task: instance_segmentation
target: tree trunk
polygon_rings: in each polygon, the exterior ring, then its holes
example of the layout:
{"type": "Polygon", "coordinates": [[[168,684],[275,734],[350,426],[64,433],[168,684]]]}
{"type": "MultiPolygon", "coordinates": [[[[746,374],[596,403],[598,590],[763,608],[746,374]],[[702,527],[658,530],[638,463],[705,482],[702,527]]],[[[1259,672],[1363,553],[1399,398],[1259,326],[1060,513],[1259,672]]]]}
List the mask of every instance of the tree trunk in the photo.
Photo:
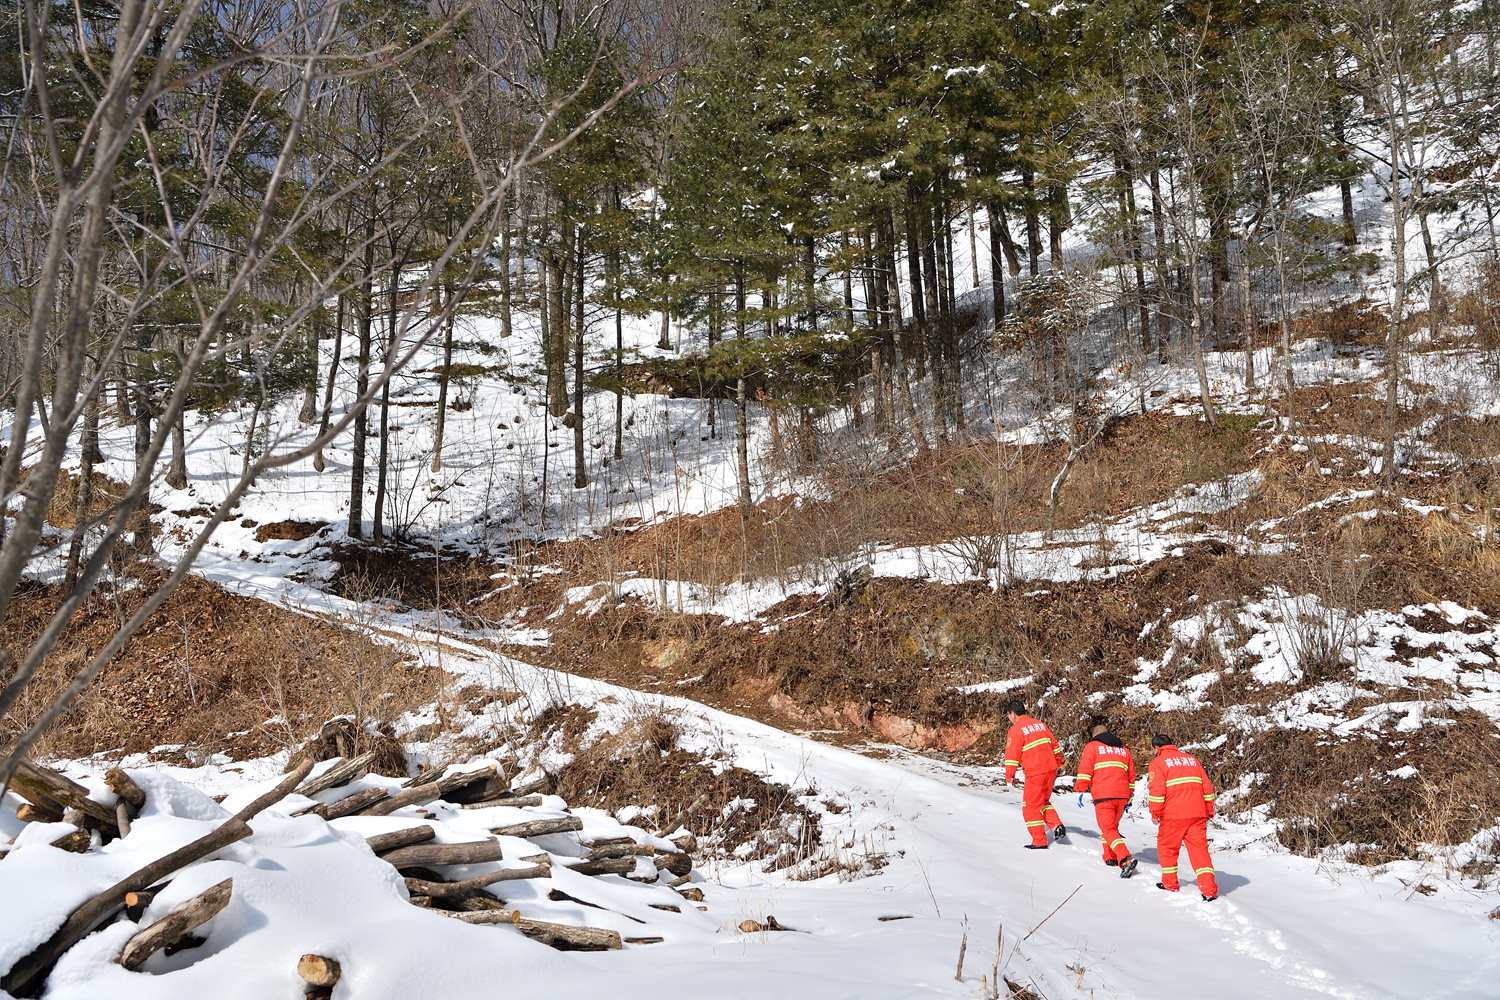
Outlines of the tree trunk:
{"type": "MultiPolygon", "coordinates": [[[[738,505],[742,518],[748,518],[753,510],[753,505],[748,468],[748,428],[746,383],[742,374],[736,379],[736,468],[738,491],[738,505]]],[[[742,342],[746,339],[746,293],[743,261],[735,261],[735,317],[737,341],[742,342]]]]}
{"type": "Polygon", "coordinates": [[[1169,299],[1168,272],[1166,261],[1166,238],[1164,209],[1161,193],[1159,171],[1153,168],[1149,176],[1152,201],[1152,210],[1155,242],[1157,307],[1157,350],[1159,363],[1166,364],[1168,360],[1168,350],[1171,332],[1171,307],[1169,299]]]}
{"type": "Polygon", "coordinates": [[[1020,170],[1024,197],[1024,202],[1029,275],[1036,276],[1039,272],[1039,265],[1041,249],[1040,223],[1037,211],[1033,171],[1029,167],[1020,170]]]}
{"type": "MultiPolygon", "coordinates": [[[[375,261],[375,216],[372,208],[366,221],[364,237],[365,241],[364,270],[358,298],[358,368],[356,384],[356,405],[368,393],[372,343],[373,281],[375,261]]],[[[367,438],[368,413],[366,409],[353,423],[353,436],[349,524],[348,533],[353,538],[363,538],[363,503],[367,438]]]]}
{"type": "Polygon", "coordinates": [[[997,203],[991,201],[987,206],[990,230],[992,317],[993,332],[998,335],[1002,328],[1006,311],[1004,272],[1001,265],[1002,257],[1007,255],[1003,243],[1001,211],[997,203]]]}
{"type": "MultiPolygon", "coordinates": [[[[326,436],[330,424],[332,400],[336,376],[341,359],[342,337],[344,329],[346,294],[341,293],[338,298],[336,313],[336,326],[332,357],[329,367],[319,427],[319,437],[326,436]]],[[[321,448],[314,457],[313,468],[320,473],[326,468],[321,448]]]]}
{"type": "MultiPolygon", "coordinates": [[[[452,288],[445,288],[449,311],[445,321],[444,342],[442,366],[439,376],[438,397],[435,418],[433,457],[430,468],[433,474],[441,471],[449,388],[451,375],[455,318],[452,311],[454,292],[452,288]]],[[[509,336],[508,331],[501,336],[509,336]]]]}
{"type": "Polygon", "coordinates": [[[512,319],[512,287],[511,272],[512,238],[509,211],[507,207],[505,220],[502,225],[501,241],[500,302],[501,338],[509,338],[513,333],[512,319]]]}
{"type": "Polygon", "coordinates": [[[304,396],[298,419],[300,423],[309,424],[317,420],[318,358],[324,314],[324,305],[320,302],[306,321],[306,345],[310,361],[311,379],[304,388],[304,396]]]}
{"type": "Polygon", "coordinates": [[[585,259],[586,227],[580,226],[577,232],[575,265],[576,277],[576,288],[574,293],[575,321],[573,352],[574,356],[573,434],[575,465],[574,489],[585,489],[589,483],[584,443],[584,424],[585,380],[584,357],[586,325],[585,305],[586,287],[585,259]]]}
{"type": "MultiPolygon", "coordinates": [[[[384,521],[389,449],[389,395],[390,383],[387,379],[382,385],[379,416],[380,441],[378,454],[376,492],[374,502],[372,540],[379,545],[384,539],[384,521]]],[[[389,366],[391,359],[397,350],[399,284],[401,275],[401,263],[392,254],[389,280],[386,343],[382,361],[384,367],[389,366]]]]}

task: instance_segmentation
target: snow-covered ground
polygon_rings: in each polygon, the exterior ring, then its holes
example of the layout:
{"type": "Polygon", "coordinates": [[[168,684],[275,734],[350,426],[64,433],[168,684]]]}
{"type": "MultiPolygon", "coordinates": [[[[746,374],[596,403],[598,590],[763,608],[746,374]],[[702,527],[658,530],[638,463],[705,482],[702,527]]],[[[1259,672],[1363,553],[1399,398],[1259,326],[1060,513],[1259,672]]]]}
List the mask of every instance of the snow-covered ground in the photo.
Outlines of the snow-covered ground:
{"type": "MultiPolygon", "coordinates": [[[[759,863],[723,864],[693,876],[708,909],[700,912],[667,889],[563,871],[504,897],[529,917],[607,927],[666,940],[598,954],[562,954],[502,926],[471,927],[409,905],[399,878],[359,842],[364,835],[418,822],[410,809],[384,819],[285,818],[306,800],[291,798],[255,824],[256,835],[182,875],[154,905],[147,919],[223,878],[235,878],[233,903],[204,928],[207,944],[126,972],[111,961],[136,925],[123,919],[73,949],[52,976],[48,998],[253,998],[291,994],[297,957],[308,951],[336,958],[345,969],[337,1000],[489,997],[514,990],[528,996],[735,997],[802,995],[855,998],[982,997],[998,961],[1002,978],[1048,998],[1338,997],[1342,998],[1493,997],[1500,970],[1500,921],[1486,919],[1497,898],[1414,866],[1393,866],[1378,874],[1284,854],[1266,826],[1214,823],[1210,837],[1222,895],[1214,904],[1158,891],[1153,831],[1139,801],[1122,830],[1143,866],[1130,882],[1101,864],[1094,817],[1065,794],[1055,797],[1071,836],[1045,853],[1025,851],[1019,798],[995,769],[959,767],[898,751],[887,761],[812,741],[685,700],[641,694],[580,677],[561,677],[472,649],[458,667],[469,679],[520,687],[528,696],[502,712],[527,714],[560,698],[599,709],[604,725],[656,704],[675,712],[688,744],[730,751],[733,761],[840,808],[822,811],[824,847],[865,874],[796,881],[792,869],[766,874],[759,863]],[[787,932],[742,932],[740,922],[772,915],[787,932]],[[546,901],[553,886],[605,909],[546,901]],[[681,904],[680,914],[647,908],[665,899],[681,904]],[[962,980],[954,974],[967,935],[962,980]]],[[[34,829],[0,866],[0,898],[6,899],[0,965],[29,949],[73,904],[146,861],[196,837],[275,779],[280,761],[272,759],[192,770],[128,761],[152,803],[130,837],[84,857],[44,846],[49,830],[34,829]],[[207,794],[229,792],[220,807],[207,794]]],[[[442,840],[470,839],[495,817],[437,805],[442,840]]],[[[605,815],[581,809],[587,836],[619,831],[605,815]]],[[[551,837],[546,848],[559,856],[578,853],[567,838],[551,837]]],[[[105,765],[76,761],[70,773],[99,775],[105,765]]]]}

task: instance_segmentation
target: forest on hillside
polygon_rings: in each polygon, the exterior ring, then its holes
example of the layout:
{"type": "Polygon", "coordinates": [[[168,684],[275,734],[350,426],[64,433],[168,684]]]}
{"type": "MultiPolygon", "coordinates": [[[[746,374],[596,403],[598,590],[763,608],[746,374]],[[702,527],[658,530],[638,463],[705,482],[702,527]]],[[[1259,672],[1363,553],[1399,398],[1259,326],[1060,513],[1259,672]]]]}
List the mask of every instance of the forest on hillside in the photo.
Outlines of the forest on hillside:
{"type": "Polygon", "coordinates": [[[0,714],[10,714],[64,627],[124,551],[149,556],[152,484],[184,485],[191,413],[249,412],[227,495],[170,563],[160,586],[27,728],[5,734],[9,770],[181,581],[212,534],[264,473],[304,462],[321,472],[330,443],[349,438],[348,536],[389,537],[392,386],[422,352],[436,349],[433,472],[443,467],[444,423],[468,379],[493,376],[538,394],[571,431],[574,490],[621,456],[625,398],[646,391],[715,400],[734,412],[740,513],[752,510],[747,411],[752,401],[791,428],[806,459],[830,419],[863,428],[900,456],[987,435],[994,408],[965,373],[1003,355],[1025,366],[1026,407],[1059,412],[1070,455],[1052,486],[1052,508],[1072,462],[1111,422],[1099,379],[1106,369],[1195,375],[1203,422],[1218,419],[1204,352],[1243,350],[1242,384],[1274,387],[1292,428],[1300,406],[1290,358],[1301,315],[1343,296],[1369,305],[1351,321],[1384,346],[1383,478],[1398,474],[1399,361],[1414,338],[1437,338],[1450,316],[1494,344],[1496,162],[1500,147],[1493,2],[1059,3],[880,0],[835,5],[786,0],[717,3],[347,2],[91,2],[11,5],[3,57],[6,160],[0,187],[0,389],[10,413],[1,474],[0,619],[39,558],[61,560],[63,592],[49,625],[28,648],[7,650],[0,714]],[[134,427],[134,475],[124,484],[95,484],[101,422],[134,427]],[[505,342],[522,311],[539,318],[539,337],[510,350],[468,333],[480,319],[505,342]],[[657,351],[626,350],[623,328],[648,316],[660,319],[657,351]],[[267,415],[300,399],[299,422],[317,433],[292,440],[267,415]],[[584,398],[615,394],[614,417],[585,425],[584,398]],[[1362,220],[1354,192],[1369,188],[1386,207],[1362,220]]]}

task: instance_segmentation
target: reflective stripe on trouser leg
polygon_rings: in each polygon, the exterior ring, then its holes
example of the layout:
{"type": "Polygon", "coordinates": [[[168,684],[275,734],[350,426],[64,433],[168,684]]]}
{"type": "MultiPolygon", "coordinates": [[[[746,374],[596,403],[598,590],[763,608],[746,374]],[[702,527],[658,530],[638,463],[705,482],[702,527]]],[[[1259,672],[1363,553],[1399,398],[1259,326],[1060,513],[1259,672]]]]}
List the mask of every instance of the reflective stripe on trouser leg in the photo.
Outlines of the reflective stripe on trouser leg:
{"type": "Polygon", "coordinates": [[[1050,812],[1056,817],[1056,812],[1050,807],[1050,799],[1056,771],[1037,774],[1027,774],[1023,792],[1023,815],[1033,843],[1040,846],[1048,843],[1047,830],[1048,824],[1044,822],[1045,813],[1050,812]]]}
{"type": "Polygon", "coordinates": [[[1123,799],[1095,803],[1096,820],[1099,824],[1103,845],[1103,856],[1105,861],[1123,861],[1132,855],[1120,834],[1119,825],[1126,803],[1123,799]]]}
{"type": "Polygon", "coordinates": [[[1166,888],[1175,890],[1179,887],[1178,876],[1178,858],[1188,821],[1169,819],[1162,819],[1158,828],[1158,852],[1162,875],[1162,883],[1166,888]]]}
{"type": "Polygon", "coordinates": [[[1206,818],[1199,818],[1187,822],[1183,833],[1183,842],[1195,873],[1200,891],[1204,896],[1217,897],[1218,890],[1211,858],[1208,850],[1206,834],[1206,818]]]}

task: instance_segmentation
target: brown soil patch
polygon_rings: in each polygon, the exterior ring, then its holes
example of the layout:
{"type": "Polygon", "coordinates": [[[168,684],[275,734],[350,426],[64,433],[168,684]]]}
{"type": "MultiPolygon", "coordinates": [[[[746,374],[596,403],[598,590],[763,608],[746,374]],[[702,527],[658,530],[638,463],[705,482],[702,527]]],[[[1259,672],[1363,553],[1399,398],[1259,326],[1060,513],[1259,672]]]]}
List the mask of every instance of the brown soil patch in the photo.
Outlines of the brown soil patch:
{"type": "MultiPolygon", "coordinates": [[[[101,674],[90,691],[49,733],[39,751],[58,756],[144,752],[163,744],[186,744],[196,753],[224,752],[238,759],[263,755],[304,741],[328,718],[347,713],[372,724],[387,723],[405,710],[434,700],[439,686],[438,671],[413,665],[391,646],[378,646],[353,631],[281,609],[262,601],[233,595],[210,583],[189,576],[101,674]]],[[[160,581],[146,578],[142,587],[114,595],[101,592],[74,618],[16,710],[14,721],[22,726],[43,709],[76,669],[106,642],[160,581]]],[[[5,643],[12,653],[25,649],[41,632],[60,599],[59,589],[25,584],[7,613],[5,643]]]]}

